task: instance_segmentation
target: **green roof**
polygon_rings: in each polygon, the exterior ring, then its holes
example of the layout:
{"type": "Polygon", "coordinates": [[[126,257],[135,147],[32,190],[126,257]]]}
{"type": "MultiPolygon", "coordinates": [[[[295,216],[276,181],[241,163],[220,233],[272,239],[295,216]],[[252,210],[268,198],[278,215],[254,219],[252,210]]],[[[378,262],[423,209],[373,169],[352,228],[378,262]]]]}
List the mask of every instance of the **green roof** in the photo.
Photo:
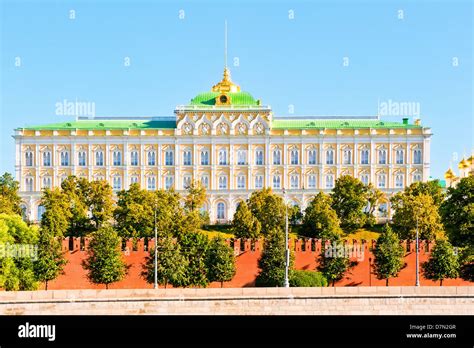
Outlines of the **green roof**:
{"type": "Polygon", "coordinates": [[[272,129],[322,129],[326,128],[339,129],[368,128],[420,128],[421,126],[410,124],[406,124],[399,122],[389,122],[378,120],[354,119],[294,119],[288,118],[282,119],[274,119],[272,122],[272,129]]]}
{"type": "MultiPolygon", "coordinates": [[[[260,105],[259,101],[255,100],[252,95],[246,92],[236,92],[234,93],[226,93],[230,96],[232,105],[237,105],[258,106],[260,105]]],[[[214,99],[222,93],[214,92],[205,92],[199,94],[191,100],[191,105],[207,105],[211,106],[216,104],[214,99]]]]}
{"type": "Polygon", "coordinates": [[[76,129],[83,130],[97,130],[102,129],[106,130],[123,129],[173,129],[176,127],[176,123],[174,119],[168,120],[82,120],[70,122],[57,123],[23,127],[24,129],[35,130],[72,130],[76,129]]]}

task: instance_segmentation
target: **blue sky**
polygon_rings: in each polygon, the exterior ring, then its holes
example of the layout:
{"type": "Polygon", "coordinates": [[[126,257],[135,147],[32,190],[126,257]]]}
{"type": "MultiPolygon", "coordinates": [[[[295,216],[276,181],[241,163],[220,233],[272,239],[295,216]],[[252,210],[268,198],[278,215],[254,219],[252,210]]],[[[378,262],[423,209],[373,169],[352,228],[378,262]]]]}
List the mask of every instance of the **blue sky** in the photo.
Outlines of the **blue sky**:
{"type": "MultiPolygon", "coordinates": [[[[291,104],[296,115],[376,115],[380,102],[415,102],[420,107],[422,123],[433,128],[431,155],[432,177],[441,177],[454,157],[470,153],[474,147],[473,114],[473,1],[238,1],[24,1],[0,0],[1,39],[0,44],[0,172],[14,170],[14,143],[11,137],[14,128],[29,125],[70,120],[69,116],[56,115],[55,104],[64,100],[94,102],[96,116],[171,116],[176,105],[186,103],[199,92],[206,91],[221,78],[223,67],[223,36],[224,20],[228,21],[229,59],[233,80],[264,103],[271,105],[276,116],[290,116],[291,104]],[[233,66],[237,56],[240,66],[233,66]],[[123,64],[128,56],[130,65],[123,64]],[[70,19],[72,9],[76,18],[70,19]],[[343,65],[346,56],[349,66],[343,65]],[[292,10],[295,18],[289,19],[292,10]]],[[[402,115],[389,115],[386,119],[401,120],[402,115]]]]}

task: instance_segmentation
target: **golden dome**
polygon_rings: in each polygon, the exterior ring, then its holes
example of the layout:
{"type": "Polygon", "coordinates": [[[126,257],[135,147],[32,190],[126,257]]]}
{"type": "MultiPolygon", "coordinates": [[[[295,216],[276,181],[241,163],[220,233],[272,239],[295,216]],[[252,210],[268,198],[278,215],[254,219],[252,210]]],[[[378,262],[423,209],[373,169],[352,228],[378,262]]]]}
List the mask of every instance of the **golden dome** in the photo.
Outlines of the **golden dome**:
{"type": "Polygon", "coordinates": [[[469,167],[469,164],[467,160],[463,158],[459,163],[458,166],[459,169],[465,169],[469,167]]]}
{"type": "Polygon", "coordinates": [[[473,165],[474,165],[474,156],[470,156],[467,160],[468,164],[473,165]]]}
{"type": "Polygon", "coordinates": [[[451,168],[449,168],[445,173],[444,177],[446,178],[444,179],[451,179],[455,177],[455,176],[451,168]]]}

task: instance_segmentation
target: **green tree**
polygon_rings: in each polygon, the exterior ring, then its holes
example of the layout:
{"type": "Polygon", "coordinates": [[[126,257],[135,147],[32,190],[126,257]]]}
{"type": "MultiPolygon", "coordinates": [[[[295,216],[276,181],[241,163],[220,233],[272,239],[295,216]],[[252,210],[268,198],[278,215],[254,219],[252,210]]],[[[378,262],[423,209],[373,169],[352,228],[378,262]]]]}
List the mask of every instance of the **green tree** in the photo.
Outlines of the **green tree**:
{"type": "Polygon", "coordinates": [[[48,231],[57,237],[64,237],[69,229],[72,216],[71,207],[66,194],[56,187],[52,189],[47,188],[43,190],[41,201],[41,205],[46,209],[41,218],[41,224],[42,228],[48,231]]]}
{"type": "Polygon", "coordinates": [[[450,240],[453,245],[474,247],[474,177],[472,175],[461,179],[455,187],[448,188],[447,194],[447,198],[441,206],[440,211],[442,217],[442,221],[446,229],[447,234],[450,240]]]}
{"type": "Polygon", "coordinates": [[[308,270],[293,270],[291,278],[289,279],[290,287],[324,287],[328,286],[327,280],[322,273],[314,271],[308,270]]]}
{"type": "Polygon", "coordinates": [[[195,211],[200,209],[203,205],[206,199],[206,190],[204,186],[200,182],[192,181],[190,185],[187,188],[187,194],[185,197],[185,208],[190,211],[195,211]]]}
{"type": "Polygon", "coordinates": [[[340,227],[340,222],[336,212],[331,206],[332,200],[330,196],[320,191],[308,205],[303,218],[302,231],[305,236],[315,238],[331,239],[342,234],[343,233],[340,227]]]}
{"type": "Polygon", "coordinates": [[[236,272],[236,268],[234,251],[231,247],[227,245],[222,237],[217,237],[212,240],[207,254],[207,258],[208,278],[210,282],[217,281],[221,283],[221,289],[225,281],[230,281],[235,276],[236,272]]]}
{"type": "Polygon", "coordinates": [[[289,224],[293,226],[295,226],[301,223],[303,216],[300,205],[294,204],[296,205],[290,204],[288,206],[288,216],[289,224]]]}
{"type": "MultiPolygon", "coordinates": [[[[256,279],[256,286],[271,287],[278,287],[284,285],[286,260],[286,249],[284,233],[281,229],[276,228],[270,231],[265,238],[263,251],[258,263],[260,271],[256,279]]],[[[289,267],[290,271],[289,278],[291,278],[291,271],[293,267],[293,257],[290,257],[290,263],[289,267]]]]}
{"type": "Polygon", "coordinates": [[[34,262],[34,271],[36,278],[40,281],[45,283],[45,290],[48,290],[48,282],[57,278],[59,275],[64,273],[63,269],[67,262],[64,257],[61,247],[61,243],[59,239],[55,238],[54,234],[46,229],[42,229],[39,236],[38,247],[38,253],[37,258],[34,262]]]}
{"type": "Polygon", "coordinates": [[[114,208],[113,193],[112,188],[107,181],[103,180],[96,181],[92,181],[89,183],[89,187],[86,194],[87,200],[87,204],[89,208],[89,212],[91,215],[92,229],[97,230],[104,224],[110,221],[113,215],[114,208]]]}
{"type": "Polygon", "coordinates": [[[367,196],[368,188],[358,179],[348,175],[340,176],[336,181],[335,186],[331,195],[332,199],[332,207],[336,212],[340,220],[342,228],[346,233],[361,227],[366,223],[367,217],[363,210],[367,203],[367,196]]]}
{"type": "Polygon", "coordinates": [[[196,216],[200,213],[198,211],[192,212],[186,212],[181,205],[181,198],[178,193],[171,189],[172,190],[161,190],[155,191],[155,195],[157,214],[157,220],[158,232],[161,236],[168,235],[175,237],[179,239],[188,232],[197,232],[200,227],[200,218],[196,216]]]}
{"type": "MultiPolygon", "coordinates": [[[[182,254],[180,246],[172,237],[166,236],[168,237],[159,238],[157,245],[157,283],[167,288],[168,283],[174,287],[179,287],[186,283],[186,271],[188,262],[184,255],[182,254]]],[[[155,257],[155,249],[152,247],[144,265],[142,275],[148,283],[154,283],[155,257]]]]}
{"type": "Polygon", "coordinates": [[[189,286],[206,287],[209,283],[208,274],[207,255],[210,243],[207,235],[196,232],[189,232],[184,234],[180,240],[182,251],[187,261],[188,265],[186,269],[186,274],[184,286],[189,286]]]}
{"type": "Polygon", "coordinates": [[[418,227],[420,239],[432,240],[437,237],[443,236],[444,232],[437,206],[435,205],[431,196],[426,194],[413,195],[406,192],[399,192],[390,199],[392,203],[392,207],[395,211],[392,220],[394,229],[397,233],[400,239],[412,239],[416,238],[416,230],[418,227]]]}
{"type": "Polygon", "coordinates": [[[349,259],[345,254],[343,245],[339,239],[335,238],[331,241],[333,242],[327,246],[323,239],[323,246],[319,258],[319,262],[318,269],[332,285],[334,287],[336,282],[342,279],[348,270],[351,265],[349,259]]]}
{"type": "Polygon", "coordinates": [[[415,196],[424,195],[429,195],[433,200],[433,202],[438,208],[444,200],[445,195],[441,187],[438,179],[426,182],[417,182],[413,183],[405,189],[405,194],[415,196]]]}
{"type": "Polygon", "coordinates": [[[8,291],[27,290],[34,290],[38,287],[33,268],[33,262],[36,257],[34,247],[37,243],[38,239],[38,228],[34,225],[29,226],[26,222],[22,220],[22,217],[16,214],[0,214],[0,243],[9,246],[17,248],[23,247],[22,255],[15,256],[11,255],[6,255],[0,259],[0,286],[8,291]]]}
{"type": "Polygon", "coordinates": [[[83,261],[83,266],[88,272],[87,276],[90,281],[95,284],[105,284],[107,290],[109,285],[110,284],[122,280],[126,275],[128,268],[123,259],[121,249],[120,251],[121,239],[111,226],[107,224],[103,224],[97,231],[93,232],[87,252],[87,259],[83,261]]]}
{"type": "Polygon", "coordinates": [[[261,230],[261,225],[259,221],[253,215],[245,201],[241,201],[238,205],[232,221],[232,230],[236,238],[250,238],[255,239],[259,238],[261,230]]]}
{"type": "Polygon", "coordinates": [[[253,192],[250,197],[247,204],[254,217],[260,222],[262,234],[266,236],[270,231],[284,228],[286,219],[286,206],[281,197],[274,194],[270,188],[266,188],[262,190],[253,192]]]}
{"type": "Polygon", "coordinates": [[[458,278],[460,267],[458,255],[456,255],[450,242],[445,239],[438,239],[428,261],[422,264],[422,267],[425,278],[433,280],[440,280],[440,286],[442,286],[444,279],[453,278],[458,278]]]}
{"type": "Polygon", "coordinates": [[[116,221],[116,229],[120,236],[125,238],[136,237],[150,237],[153,235],[154,225],[154,204],[156,195],[152,192],[140,189],[139,183],[131,184],[129,189],[120,191],[116,194],[118,199],[116,208],[114,212],[114,216],[116,221]]]}
{"type": "Polygon", "coordinates": [[[386,286],[390,285],[388,280],[392,277],[397,277],[404,264],[404,249],[400,244],[397,234],[391,229],[389,225],[386,225],[382,233],[378,239],[375,247],[373,251],[374,257],[374,269],[377,279],[386,279],[386,286]]]}
{"type": "Polygon", "coordinates": [[[9,173],[4,173],[0,178],[0,213],[12,214],[16,214],[21,215],[21,209],[20,207],[21,199],[18,194],[19,188],[19,183],[14,180],[13,176],[9,173]]]}
{"type": "Polygon", "coordinates": [[[87,179],[74,176],[70,176],[61,183],[62,192],[66,198],[67,202],[69,203],[70,209],[69,223],[67,235],[72,236],[86,236],[90,231],[90,219],[88,215],[87,196],[90,184],[87,179]]]}

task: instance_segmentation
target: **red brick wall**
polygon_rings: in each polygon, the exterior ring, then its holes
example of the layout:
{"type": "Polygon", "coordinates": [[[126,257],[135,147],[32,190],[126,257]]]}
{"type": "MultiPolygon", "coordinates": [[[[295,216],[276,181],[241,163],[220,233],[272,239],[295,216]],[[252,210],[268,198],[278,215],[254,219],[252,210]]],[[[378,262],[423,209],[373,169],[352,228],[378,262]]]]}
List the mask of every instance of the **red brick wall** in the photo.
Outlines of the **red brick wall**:
{"type": "MultiPolygon", "coordinates": [[[[86,256],[85,250],[89,241],[84,240],[82,249],[80,238],[72,238],[72,248],[68,248],[70,244],[69,238],[65,238],[63,246],[68,262],[65,268],[65,273],[47,285],[49,289],[71,289],[104,288],[104,285],[95,285],[89,282],[86,276],[86,272],[82,267],[82,262],[86,256]]],[[[237,258],[237,272],[232,281],[224,283],[224,287],[246,287],[253,286],[258,272],[257,262],[261,254],[262,241],[247,241],[235,241],[233,245],[237,258]]],[[[151,288],[152,284],[146,283],[140,275],[144,261],[148,253],[144,248],[143,240],[138,241],[136,251],[132,250],[132,241],[128,239],[124,253],[125,262],[131,266],[127,276],[124,280],[110,285],[110,288],[151,288]]],[[[362,258],[356,266],[351,269],[341,281],[337,282],[335,286],[376,286],[385,285],[385,280],[377,280],[374,274],[369,274],[369,257],[372,263],[374,258],[369,249],[376,244],[374,240],[362,244],[364,253],[362,258]]],[[[316,259],[321,250],[321,240],[295,240],[289,244],[295,256],[295,269],[315,270],[317,265],[316,259]]],[[[390,280],[390,285],[410,286],[415,284],[415,242],[411,242],[410,247],[405,256],[406,267],[400,272],[398,277],[390,280]]],[[[420,246],[420,264],[428,259],[432,244],[421,241],[420,246]]],[[[474,285],[471,283],[460,279],[444,280],[443,285],[474,285]]],[[[439,283],[425,279],[420,272],[420,284],[426,286],[438,286],[439,283]]],[[[212,283],[209,287],[220,287],[220,283],[212,283]]],[[[151,240],[148,248],[153,248],[154,244],[151,240]]],[[[350,243],[360,247],[356,240],[350,243]]],[[[406,251],[406,242],[402,242],[406,251]]]]}

